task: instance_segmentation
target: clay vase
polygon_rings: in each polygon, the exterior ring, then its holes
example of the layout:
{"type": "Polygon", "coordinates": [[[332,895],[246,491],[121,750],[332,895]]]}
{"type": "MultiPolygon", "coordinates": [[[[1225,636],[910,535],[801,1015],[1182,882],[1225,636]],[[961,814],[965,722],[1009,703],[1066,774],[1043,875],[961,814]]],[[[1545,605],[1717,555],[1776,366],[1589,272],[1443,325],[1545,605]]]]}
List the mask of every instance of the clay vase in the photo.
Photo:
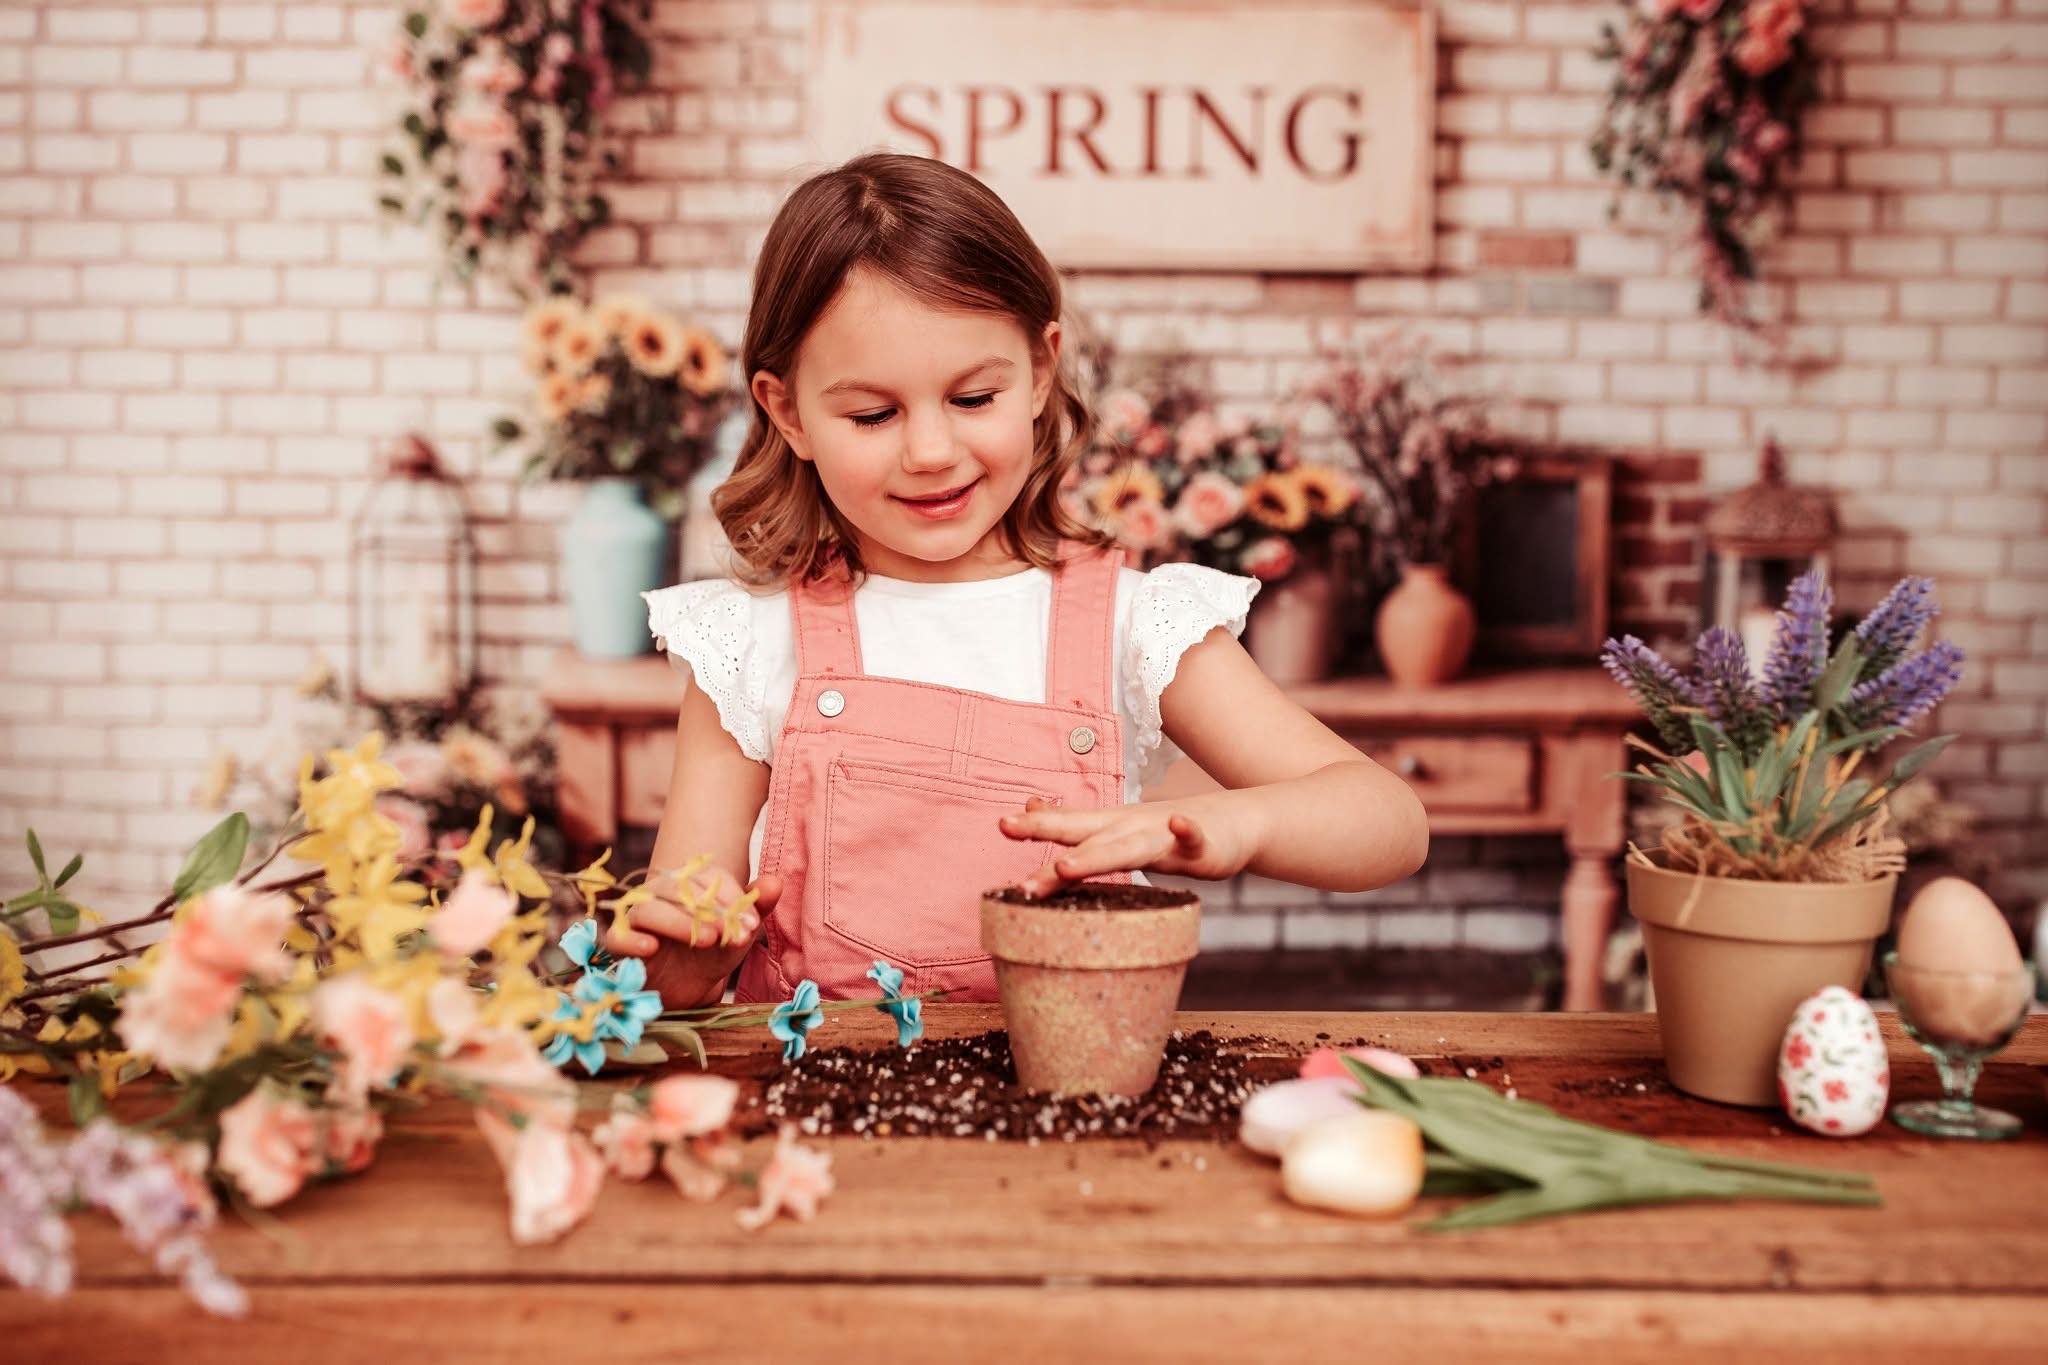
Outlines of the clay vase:
{"type": "Polygon", "coordinates": [[[1469,658],[1476,634],[1476,615],[1472,602],[1449,583],[1445,566],[1438,564],[1404,565],[1401,581],[1380,604],[1375,621],[1375,638],[1383,664],[1395,684],[1404,687],[1425,687],[1447,682],[1459,675],[1469,658]]]}
{"type": "Polygon", "coordinates": [[[1174,1019],[1187,964],[1199,949],[1200,900],[1191,892],[1133,885],[1079,883],[1042,898],[1030,898],[1013,886],[986,893],[981,906],[982,943],[992,959],[1018,1077],[1025,1090],[1054,1094],[1144,1094],[1156,1078],[1174,1019]]]}
{"type": "Polygon", "coordinates": [[[1334,619],[1335,579],[1329,568],[1303,564],[1281,581],[1265,584],[1255,598],[1245,632],[1246,650],[1270,680],[1283,686],[1321,681],[1329,676],[1335,641],[1334,619]]]}
{"type": "Polygon", "coordinates": [[[1776,1062],[1786,1027],[1800,1001],[1831,984],[1859,993],[1870,963],[1875,940],[1887,929],[1897,881],[1895,874],[1862,883],[1779,883],[1696,876],[1630,859],[1626,867],[1629,909],[1641,925],[1669,1080],[1692,1095],[1733,1105],[1777,1105],[1776,1062]]]}

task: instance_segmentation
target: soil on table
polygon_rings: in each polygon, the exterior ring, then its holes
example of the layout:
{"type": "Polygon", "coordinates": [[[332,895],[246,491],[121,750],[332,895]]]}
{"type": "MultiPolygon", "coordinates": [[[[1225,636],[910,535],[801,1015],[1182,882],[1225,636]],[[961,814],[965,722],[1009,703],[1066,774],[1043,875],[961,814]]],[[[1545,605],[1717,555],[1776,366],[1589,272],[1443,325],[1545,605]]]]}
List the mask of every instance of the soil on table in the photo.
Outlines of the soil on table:
{"type": "Polygon", "coordinates": [[[1002,903],[1054,909],[1099,910],[1155,910],[1185,906],[1199,898],[1194,893],[1169,888],[1102,882],[1083,882],[1065,885],[1043,896],[1031,895],[1019,886],[1011,885],[988,892],[986,897],[1002,903]]]}
{"type": "Polygon", "coordinates": [[[1159,1076],[1150,1090],[1139,1096],[1086,1095],[1057,1098],[1020,1089],[1005,1031],[993,1031],[952,1039],[925,1039],[908,1050],[816,1049],[777,1073],[743,1104],[738,1120],[742,1135],[756,1136],[788,1121],[809,1135],[938,1136],[988,1141],[1063,1142],[1099,1138],[1234,1140],[1243,1101],[1258,1086],[1297,1075],[1302,1056],[1291,1045],[1263,1036],[1220,1038],[1208,1030],[1176,1030],[1167,1043],[1159,1076]]]}

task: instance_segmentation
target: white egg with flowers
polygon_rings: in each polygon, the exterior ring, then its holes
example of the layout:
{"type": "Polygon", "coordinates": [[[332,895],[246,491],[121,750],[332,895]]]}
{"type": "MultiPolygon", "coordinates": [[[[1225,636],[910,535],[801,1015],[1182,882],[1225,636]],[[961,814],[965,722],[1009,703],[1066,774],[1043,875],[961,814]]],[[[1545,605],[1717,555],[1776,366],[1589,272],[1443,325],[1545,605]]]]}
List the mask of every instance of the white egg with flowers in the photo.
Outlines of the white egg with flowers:
{"type": "Polygon", "coordinates": [[[1790,1118],[1805,1129],[1827,1136],[1847,1137],[1865,1134],[1884,1117],[1890,1078],[1888,1052],[1873,1011],[1858,995],[1840,986],[1830,986],[1801,1002],[1788,1024],[1780,1048],[1777,1072],[1781,1104],[1790,1118]]]}

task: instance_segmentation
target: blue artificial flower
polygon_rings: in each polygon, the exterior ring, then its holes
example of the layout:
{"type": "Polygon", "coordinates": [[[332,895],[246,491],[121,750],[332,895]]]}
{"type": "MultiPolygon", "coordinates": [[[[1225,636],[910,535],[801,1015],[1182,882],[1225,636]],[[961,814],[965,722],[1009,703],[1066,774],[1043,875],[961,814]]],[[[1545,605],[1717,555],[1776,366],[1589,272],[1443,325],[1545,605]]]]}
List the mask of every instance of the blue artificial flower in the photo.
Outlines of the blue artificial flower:
{"type": "Polygon", "coordinates": [[[598,927],[594,918],[584,918],[568,928],[560,937],[560,946],[567,956],[578,966],[588,970],[606,970],[617,960],[607,951],[598,946],[598,927]]]}
{"type": "Polygon", "coordinates": [[[820,993],[816,982],[807,978],[799,983],[791,999],[776,1006],[772,1013],[769,1026],[772,1035],[785,1042],[783,1057],[786,1062],[800,1058],[806,1050],[808,1033],[823,1021],[823,1012],[818,1008],[820,993]]]}
{"type": "Polygon", "coordinates": [[[638,959],[628,958],[608,972],[588,971],[575,988],[575,998],[605,1007],[598,1020],[594,1036],[611,1038],[630,1048],[640,1043],[645,1025],[662,1014],[662,1001],[659,993],[645,989],[645,964],[638,959]]]}
{"type": "Polygon", "coordinates": [[[922,1037],[921,998],[902,999],[903,971],[884,960],[877,960],[866,975],[880,986],[885,996],[876,1007],[897,1021],[899,1047],[907,1048],[922,1037]]]}
{"type": "Polygon", "coordinates": [[[624,959],[608,971],[589,968],[577,982],[571,994],[560,997],[554,1017],[559,1020],[579,1020],[594,1006],[595,1020],[589,1041],[580,1041],[566,1034],[557,1034],[543,1050],[544,1059],[559,1066],[574,1058],[592,1075],[597,1074],[605,1061],[604,1042],[609,1038],[630,1049],[641,1041],[645,1025],[661,1015],[663,1005],[659,993],[645,989],[645,965],[639,959],[624,959]]]}
{"type": "MultiPolygon", "coordinates": [[[[572,1059],[581,1063],[589,1074],[597,1075],[605,1061],[603,1042],[594,1029],[590,1041],[580,1041],[566,1032],[557,1034],[543,1049],[542,1055],[551,1065],[562,1066],[572,1059]]],[[[562,1021],[576,1021],[582,1017],[583,1009],[572,996],[560,995],[553,1018],[562,1021]]]]}

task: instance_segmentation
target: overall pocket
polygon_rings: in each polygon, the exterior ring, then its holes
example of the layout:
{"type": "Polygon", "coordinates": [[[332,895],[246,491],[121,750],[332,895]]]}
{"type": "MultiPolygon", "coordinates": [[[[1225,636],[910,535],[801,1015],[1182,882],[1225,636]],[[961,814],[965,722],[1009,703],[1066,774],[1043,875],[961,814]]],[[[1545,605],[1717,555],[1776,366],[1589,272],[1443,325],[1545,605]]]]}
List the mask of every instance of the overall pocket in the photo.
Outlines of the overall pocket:
{"type": "Polygon", "coordinates": [[[937,774],[888,765],[840,760],[831,764],[826,797],[822,911],[825,924],[838,935],[903,968],[930,967],[986,960],[980,941],[979,902],[983,891],[1022,879],[1045,864],[1056,847],[1047,841],[1023,842],[1007,839],[996,823],[1005,811],[1020,811],[1032,795],[1063,805],[1059,795],[1024,786],[937,774]]]}

